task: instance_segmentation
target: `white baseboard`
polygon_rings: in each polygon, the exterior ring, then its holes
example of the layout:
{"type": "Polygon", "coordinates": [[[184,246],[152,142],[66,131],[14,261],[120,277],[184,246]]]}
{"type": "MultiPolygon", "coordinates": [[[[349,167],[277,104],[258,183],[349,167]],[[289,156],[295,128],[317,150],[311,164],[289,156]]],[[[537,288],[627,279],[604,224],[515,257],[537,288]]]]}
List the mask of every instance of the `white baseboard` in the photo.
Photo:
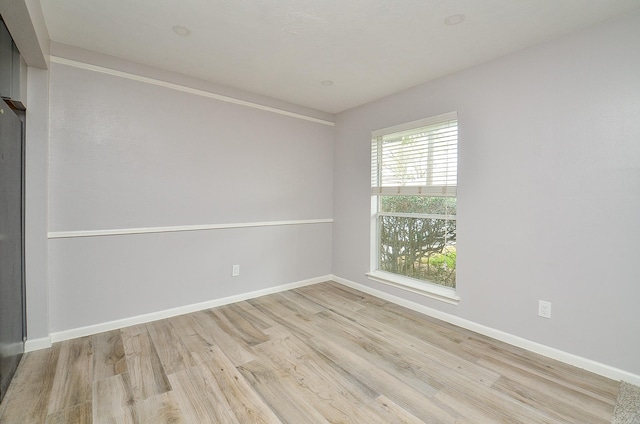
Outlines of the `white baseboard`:
{"type": "Polygon", "coordinates": [[[331,280],[332,275],[326,275],[305,280],[227,297],[155,312],[103,323],[51,333],[51,341],[56,342],[77,338],[126,327],[181,315],[238,302],[263,296],[301,287],[331,280]]]}
{"type": "Polygon", "coordinates": [[[29,352],[50,347],[52,343],[62,341],[158,320],[242,301],[330,280],[358,290],[452,324],[530,351],[586,370],[612,379],[625,381],[640,387],[640,375],[635,374],[541,344],[437,310],[334,275],[326,275],[305,280],[232,296],[141,315],[94,325],[52,333],[49,337],[27,340],[25,344],[25,351],[29,352]]]}
{"type": "Polygon", "coordinates": [[[640,387],[640,375],[632,373],[573,354],[569,353],[535,342],[486,326],[422,305],[340,277],[332,275],[331,280],[344,285],[424,314],[475,332],[527,350],[594,373],[618,381],[622,380],[640,387]]]}
{"type": "Polygon", "coordinates": [[[44,338],[32,339],[27,339],[24,346],[25,350],[25,353],[34,351],[51,347],[52,345],[52,341],[50,337],[42,337],[44,338]]]}

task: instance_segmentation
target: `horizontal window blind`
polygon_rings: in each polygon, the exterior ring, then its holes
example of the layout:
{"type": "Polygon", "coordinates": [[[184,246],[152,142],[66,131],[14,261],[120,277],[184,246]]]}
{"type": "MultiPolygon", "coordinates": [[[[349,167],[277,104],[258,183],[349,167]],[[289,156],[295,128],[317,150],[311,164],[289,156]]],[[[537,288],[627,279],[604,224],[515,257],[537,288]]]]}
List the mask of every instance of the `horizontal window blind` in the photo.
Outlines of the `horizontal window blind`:
{"type": "Polygon", "coordinates": [[[458,132],[457,113],[453,112],[424,120],[373,132],[372,137],[372,195],[414,195],[456,197],[457,173],[458,132]]]}

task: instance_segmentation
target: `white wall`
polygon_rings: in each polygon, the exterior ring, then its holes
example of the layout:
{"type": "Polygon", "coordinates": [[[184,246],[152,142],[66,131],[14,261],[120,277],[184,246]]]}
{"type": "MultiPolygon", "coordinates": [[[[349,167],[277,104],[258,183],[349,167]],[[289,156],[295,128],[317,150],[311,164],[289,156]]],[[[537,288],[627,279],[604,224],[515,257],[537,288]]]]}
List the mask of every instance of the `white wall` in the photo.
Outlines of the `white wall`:
{"type": "Polygon", "coordinates": [[[49,74],[47,70],[49,51],[49,37],[40,5],[39,0],[0,1],[0,13],[28,67],[27,71],[26,98],[22,99],[27,107],[25,136],[26,140],[25,154],[25,263],[27,330],[28,342],[32,343],[27,349],[41,348],[49,345],[49,315],[47,243],[48,179],[48,125],[49,121],[48,86],[49,74]]]}
{"type": "MultiPolygon", "coordinates": [[[[50,93],[49,231],[54,233],[151,227],[162,227],[332,218],[333,126],[235,104],[60,63],[53,58],[51,68],[50,93]]],[[[51,330],[55,333],[299,281],[331,273],[331,223],[166,233],[49,239],[51,330]],[[241,275],[231,279],[232,264],[241,264],[241,275]]],[[[74,49],[57,49],[69,57],[74,49]]],[[[144,68],[129,63],[127,71],[144,68]]],[[[84,52],[78,51],[73,59],[82,59],[84,52]]],[[[104,57],[104,63],[113,64],[114,60],[104,57]]]]}
{"type": "Polygon", "coordinates": [[[636,13],[414,88],[337,115],[334,161],[334,182],[333,273],[347,279],[542,344],[640,375],[640,269],[638,262],[640,226],[640,14],[636,13]],[[460,134],[458,232],[458,290],[461,304],[453,306],[369,281],[364,275],[369,268],[370,166],[370,131],[455,110],[459,113],[460,134]],[[537,318],[537,303],[540,298],[552,302],[552,319],[537,318]]]}
{"type": "Polygon", "coordinates": [[[27,336],[30,341],[49,338],[49,318],[48,255],[47,237],[48,227],[48,164],[49,98],[48,93],[49,71],[29,67],[27,81],[28,110],[26,111],[25,194],[25,268],[27,315],[27,336]]]}

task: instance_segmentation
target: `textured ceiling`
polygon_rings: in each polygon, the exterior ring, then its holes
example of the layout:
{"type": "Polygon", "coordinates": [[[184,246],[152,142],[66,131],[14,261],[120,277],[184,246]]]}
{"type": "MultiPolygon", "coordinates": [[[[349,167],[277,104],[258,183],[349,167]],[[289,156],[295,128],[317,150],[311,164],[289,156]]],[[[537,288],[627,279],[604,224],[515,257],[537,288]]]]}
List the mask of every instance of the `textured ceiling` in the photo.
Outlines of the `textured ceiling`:
{"type": "Polygon", "coordinates": [[[582,27],[639,9],[640,0],[41,0],[46,21],[52,40],[134,61],[332,113],[336,113],[456,71],[562,35],[582,27]],[[445,25],[444,20],[453,14],[465,14],[465,20],[456,26],[445,25]],[[191,29],[191,36],[178,36],[171,30],[176,24],[191,29]],[[324,80],[334,81],[332,86],[321,85],[324,80]]]}

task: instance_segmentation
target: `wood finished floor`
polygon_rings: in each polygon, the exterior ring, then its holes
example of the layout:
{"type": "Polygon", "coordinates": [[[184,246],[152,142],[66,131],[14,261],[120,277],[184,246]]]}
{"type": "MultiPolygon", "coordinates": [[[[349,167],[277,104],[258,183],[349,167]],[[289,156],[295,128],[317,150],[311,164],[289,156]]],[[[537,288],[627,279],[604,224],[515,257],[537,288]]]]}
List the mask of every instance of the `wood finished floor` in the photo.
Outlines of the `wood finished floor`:
{"type": "Polygon", "coordinates": [[[0,410],[0,423],[290,423],[294,424],[315,423],[610,423],[619,383],[496,341],[334,283],[323,283],[178,317],[57,343],[51,348],[26,354],[0,410]]]}

